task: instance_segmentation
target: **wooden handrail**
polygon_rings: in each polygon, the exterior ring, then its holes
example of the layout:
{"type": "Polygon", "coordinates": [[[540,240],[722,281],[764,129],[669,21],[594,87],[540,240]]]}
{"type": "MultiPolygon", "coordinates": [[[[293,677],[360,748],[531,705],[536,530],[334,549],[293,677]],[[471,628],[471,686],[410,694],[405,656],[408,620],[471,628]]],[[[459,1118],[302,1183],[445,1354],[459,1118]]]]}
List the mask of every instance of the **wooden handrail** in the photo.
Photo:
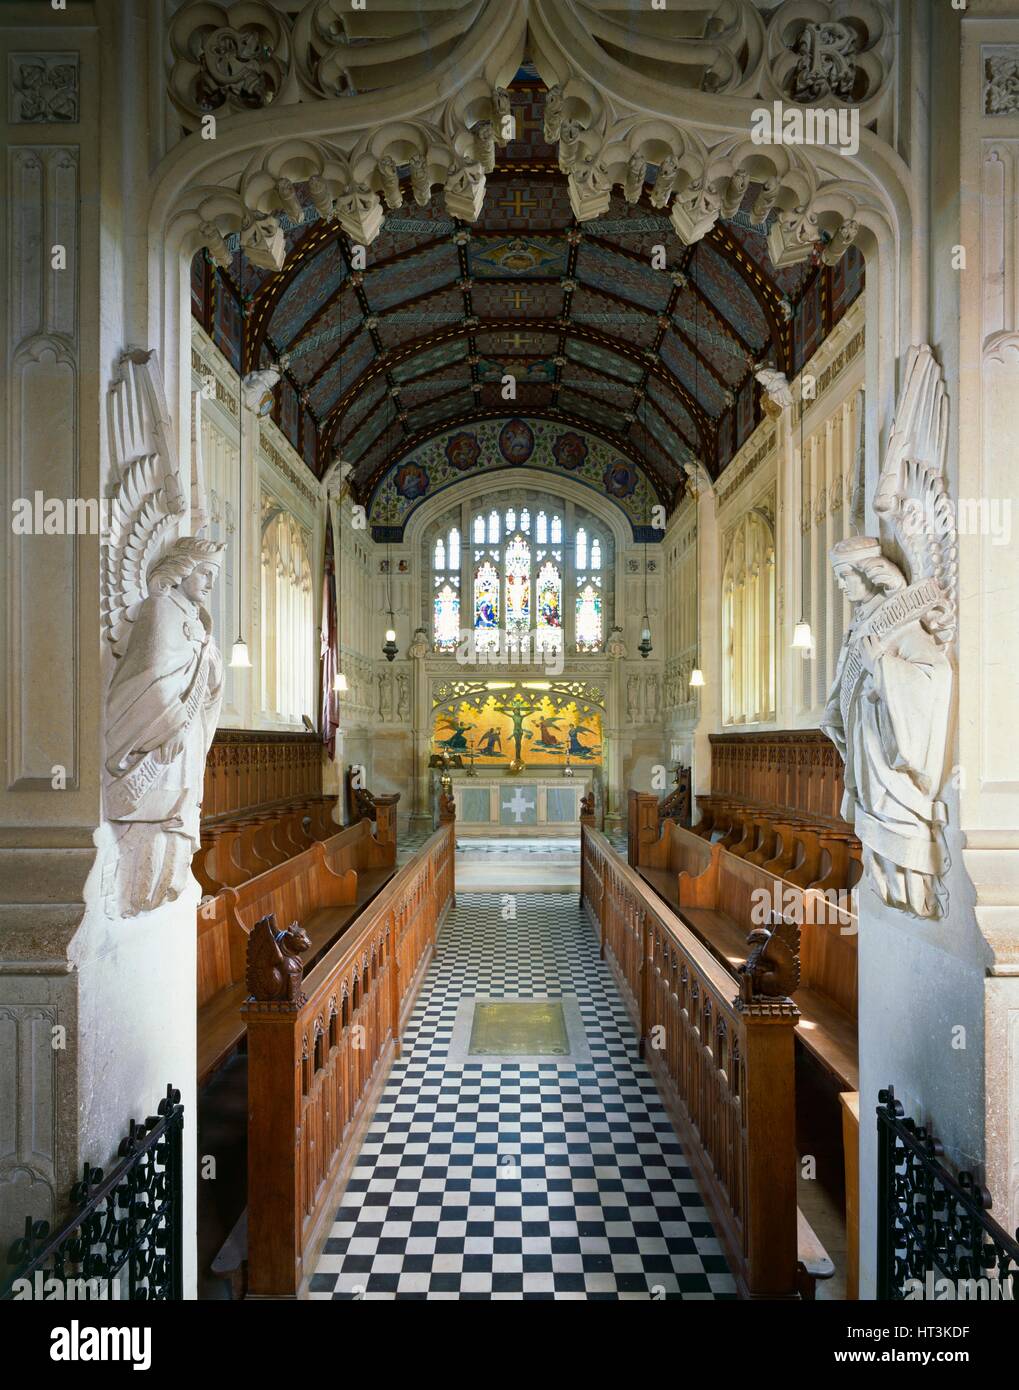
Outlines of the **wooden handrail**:
{"type": "MultiPolygon", "coordinates": [[[[438,829],[299,983],[296,999],[288,997],[281,969],[279,989],[263,987],[267,972],[253,967],[252,954],[259,936],[253,929],[249,945],[248,998],[243,1006],[248,1036],[248,1288],[251,1296],[297,1297],[306,1285],[333,1220],[337,1193],[348,1174],[391,1065],[400,1050],[400,1034],[429,961],[439,924],[454,897],[454,840],[451,826],[438,829]]],[[[285,938],[279,960],[287,965],[285,938]]]]}
{"type": "Polygon", "coordinates": [[[670,1112],[744,1297],[797,1297],[797,1223],[794,1091],[794,1031],[799,1012],[786,994],[768,992],[784,946],[763,929],[737,982],[628,865],[622,863],[602,833],[582,826],[581,901],[600,938],[602,954],[613,971],[639,1034],[641,1052],[670,1112]]]}

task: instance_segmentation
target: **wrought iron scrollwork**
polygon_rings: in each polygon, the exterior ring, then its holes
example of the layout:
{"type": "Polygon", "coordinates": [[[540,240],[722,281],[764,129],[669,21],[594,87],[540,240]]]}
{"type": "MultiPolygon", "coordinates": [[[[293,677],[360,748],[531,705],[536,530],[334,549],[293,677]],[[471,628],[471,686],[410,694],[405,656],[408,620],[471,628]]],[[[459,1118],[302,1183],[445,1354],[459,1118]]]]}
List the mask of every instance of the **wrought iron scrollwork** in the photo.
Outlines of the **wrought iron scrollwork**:
{"type": "Polygon", "coordinates": [[[8,1261],[14,1270],[0,1291],[0,1299],[15,1299],[25,1279],[33,1289],[50,1281],[76,1285],[75,1297],[87,1300],[114,1298],[133,1301],[182,1300],[182,1141],[184,1113],[179,1091],[169,1085],[156,1113],[139,1123],[132,1120],[118,1151],[119,1162],[107,1177],[102,1170],[85,1164],[82,1177],[71,1190],[72,1215],[52,1234],[48,1222],[26,1218],[25,1233],[9,1248],[8,1261]]]}
{"type": "Polygon", "coordinates": [[[1013,1300],[1019,1298],[1019,1231],[1012,1237],[990,1216],[991,1196],[969,1171],[953,1174],[943,1162],[943,1147],[931,1133],[906,1116],[891,1086],[879,1092],[878,1119],[878,1299],[901,1300],[910,1297],[931,1298],[932,1282],[948,1279],[957,1286],[956,1297],[1013,1300]]]}

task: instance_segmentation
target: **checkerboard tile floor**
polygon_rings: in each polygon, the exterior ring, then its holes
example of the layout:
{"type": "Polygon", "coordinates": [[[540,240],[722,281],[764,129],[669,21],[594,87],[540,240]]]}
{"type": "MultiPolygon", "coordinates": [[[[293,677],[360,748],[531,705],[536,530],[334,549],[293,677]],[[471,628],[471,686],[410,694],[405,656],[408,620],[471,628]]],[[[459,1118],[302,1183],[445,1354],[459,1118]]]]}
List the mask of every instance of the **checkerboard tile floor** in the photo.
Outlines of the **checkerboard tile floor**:
{"type": "Polygon", "coordinates": [[[734,1297],[734,1283],[656,1088],[636,1052],[636,1037],[592,931],[573,899],[541,894],[516,895],[516,918],[504,921],[499,895],[463,894],[442,928],[437,951],[407,1029],[402,1057],[393,1068],[309,1289],[315,1299],[475,1300],[702,1299],[734,1297]],[[591,1064],[474,1062],[453,1066],[446,1059],[458,1004],[462,997],[512,998],[559,997],[576,994],[591,1052],[591,1064]]]}

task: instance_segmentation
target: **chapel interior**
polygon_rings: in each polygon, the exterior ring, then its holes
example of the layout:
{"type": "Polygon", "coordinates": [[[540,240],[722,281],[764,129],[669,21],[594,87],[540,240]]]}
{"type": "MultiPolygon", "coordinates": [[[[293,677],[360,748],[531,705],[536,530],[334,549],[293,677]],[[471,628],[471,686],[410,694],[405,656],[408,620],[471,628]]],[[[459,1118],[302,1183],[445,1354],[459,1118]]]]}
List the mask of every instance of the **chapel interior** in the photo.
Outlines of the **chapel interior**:
{"type": "Polygon", "coordinates": [[[1003,0],[434,0],[24,0],[0,11],[6,158],[3,330],[5,709],[0,829],[0,1296],[26,1298],[55,1272],[111,1280],[125,1300],[933,1300],[932,1280],[984,1279],[983,1297],[1010,1298],[1019,1273],[1019,746],[1014,727],[1019,562],[1010,529],[1019,421],[1019,9],[1003,0]]]}

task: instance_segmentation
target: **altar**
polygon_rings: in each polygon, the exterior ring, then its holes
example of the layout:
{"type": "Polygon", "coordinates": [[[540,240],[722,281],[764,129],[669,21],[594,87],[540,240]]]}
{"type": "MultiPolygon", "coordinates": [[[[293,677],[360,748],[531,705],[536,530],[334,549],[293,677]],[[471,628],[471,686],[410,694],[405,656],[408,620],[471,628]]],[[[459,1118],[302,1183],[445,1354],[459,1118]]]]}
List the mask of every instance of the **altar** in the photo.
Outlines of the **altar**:
{"type": "Polygon", "coordinates": [[[594,786],[591,773],[575,775],[571,780],[558,776],[527,774],[471,778],[453,771],[450,775],[456,808],[456,828],[458,836],[476,835],[578,837],[580,832],[581,798],[594,786]]]}

